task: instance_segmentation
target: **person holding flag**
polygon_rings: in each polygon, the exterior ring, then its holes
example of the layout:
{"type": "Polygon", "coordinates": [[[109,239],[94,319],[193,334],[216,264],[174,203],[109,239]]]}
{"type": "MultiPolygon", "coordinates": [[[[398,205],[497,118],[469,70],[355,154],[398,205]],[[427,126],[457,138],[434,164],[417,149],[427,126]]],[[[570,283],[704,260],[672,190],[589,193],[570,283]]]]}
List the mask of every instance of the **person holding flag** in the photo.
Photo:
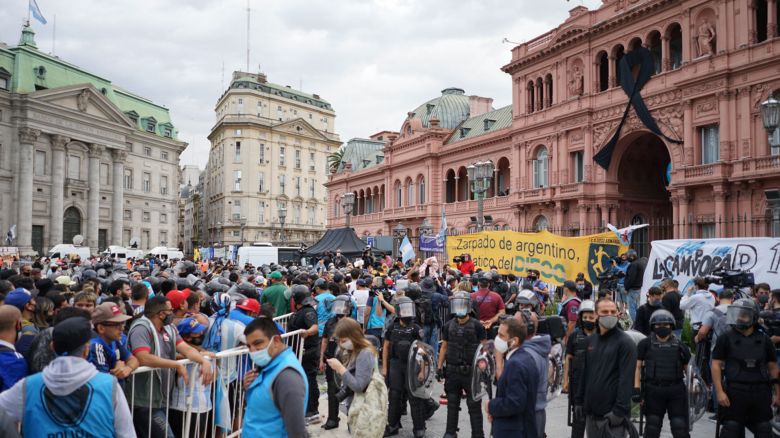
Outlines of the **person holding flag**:
{"type": "Polygon", "coordinates": [[[406,264],[410,260],[414,259],[417,256],[410,241],[408,237],[409,236],[405,236],[399,247],[399,251],[400,251],[403,263],[406,264]]]}

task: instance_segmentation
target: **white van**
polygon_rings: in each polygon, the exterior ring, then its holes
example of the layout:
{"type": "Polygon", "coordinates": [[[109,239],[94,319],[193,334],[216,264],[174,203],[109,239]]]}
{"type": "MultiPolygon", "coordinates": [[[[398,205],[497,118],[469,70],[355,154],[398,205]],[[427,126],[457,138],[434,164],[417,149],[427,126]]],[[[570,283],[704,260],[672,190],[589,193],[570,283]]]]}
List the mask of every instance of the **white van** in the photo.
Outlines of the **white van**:
{"type": "Polygon", "coordinates": [[[89,247],[80,246],[76,246],[71,244],[56,244],[48,253],[48,257],[53,260],[58,260],[61,258],[68,257],[74,254],[79,256],[82,261],[88,260],[91,256],[89,247]]]}
{"type": "Polygon", "coordinates": [[[152,249],[149,254],[153,256],[158,257],[163,260],[172,259],[178,259],[180,260],[184,258],[183,252],[180,251],[176,248],[168,248],[160,246],[152,249]]]}
{"type": "Polygon", "coordinates": [[[238,266],[243,267],[246,263],[250,263],[255,266],[260,266],[264,264],[278,263],[279,259],[278,252],[278,248],[265,246],[243,246],[238,249],[237,262],[238,260],[238,266]]]}
{"type": "Polygon", "coordinates": [[[134,259],[140,259],[144,257],[144,251],[137,249],[128,248],[126,254],[127,254],[127,258],[134,259]]]}
{"type": "Polygon", "coordinates": [[[110,245],[103,253],[103,255],[114,259],[115,261],[123,263],[127,261],[128,255],[128,251],[125,247],[113,245],[110,245]]]}

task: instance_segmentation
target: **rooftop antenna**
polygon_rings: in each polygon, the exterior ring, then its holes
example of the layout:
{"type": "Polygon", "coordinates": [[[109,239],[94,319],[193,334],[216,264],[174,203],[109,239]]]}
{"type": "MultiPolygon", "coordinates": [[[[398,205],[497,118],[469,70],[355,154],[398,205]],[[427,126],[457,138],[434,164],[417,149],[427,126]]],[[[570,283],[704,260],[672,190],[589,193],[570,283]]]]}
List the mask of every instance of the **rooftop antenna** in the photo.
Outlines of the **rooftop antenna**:
{"type": "Polygon", "coordinates": [[[246,50],[246,71],[249,72],[250,58],[250,0],[247,0],[247,5],[246,9],[247,19],[246,27],[247,31],[246,50]]]}

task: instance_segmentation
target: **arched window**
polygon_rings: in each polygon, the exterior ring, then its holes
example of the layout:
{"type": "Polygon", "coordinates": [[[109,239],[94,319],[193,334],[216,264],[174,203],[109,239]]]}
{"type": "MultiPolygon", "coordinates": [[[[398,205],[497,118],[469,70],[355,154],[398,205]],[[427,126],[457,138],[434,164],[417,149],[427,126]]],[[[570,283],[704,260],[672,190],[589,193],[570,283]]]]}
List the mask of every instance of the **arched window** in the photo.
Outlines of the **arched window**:
{"type": "Polygon", "coordinates": [[[754,13],[755,27],[753,39],[757,43],[765,41],[769,36],[769,31],[767,23],[768,21],[768,8],[766,0],[754,0],[754,13]]]}
{"type": "Polygon", "coordinates": [[[541,111],[544,107],[544,85],[541,77],[537,78],[536,85],[536,90],[537,94],[536,99],[536,109],[541,111]]]}
{"type": "Polygon", "coordinates": [[[552,75],[548,73],[545,77],[545,82],[544,80],[545,88],[545,95],[546,99],[545,103],[545,107],[549,107],[552,106],[553,100],[553,80],[552,75]]]}
{"type": "Polygon", "coordinates": [[[598,71],[597,74],[599,87],[599,91],[606,91],[609,87],[609,61],[608,56],[606,52],[602,51],[597,56],[598,71]]]}
{"type": "Polygon", "coordinates": [[[400,182],[401,181],[396,181],[395,187],[396,195],[396,207],[399,208],[403,206],[403,201],[402,186],[400,182]]]}
{"type": "Polygon", "coordinates": [[[537,232],[541,231],[546,230],[548,229],[549,225],[548,219],[543,215],[539,215],[534,221],[533,229],[537,232]]]}
{"type": "MultiPolygon", "coordinates": [[[[641,228],[634,231],[631,237],[631,247],[637,251],[638,257],[644,257],[649,255],[649,236],[648,229],[646,226],[645,228],[641,228]]],[[[635,215],[631,221],[631,225],[640,225],[646,223],[645,218],[641,215],[635,215]]]]}
{"type": "Polygon", "coordinates": [[[540,146],[533,161],[533,178],[534,188],[548,187],[548,153],[546,147],[540,146]]]}
{"type": "Polygon", "coordinates": [[[651,53],[654,63],[654,73],[657,74],[662,71],[662,49],[661,34],[657,31],[652,31],[647,40],[648,49],[651,53]]]}
{"type": "Polygon", "coordinates": [[[456,201],[455,193],[456,191],[456,187],[455,172],[453,169],[449,169],[446,173],[445,190],[445,203],[452,203],[456,201]]]}
{"type": "Polygon", "coordinates": [[[407,183],[407,206],[411,206],[415,205],[414,186],[413,182],[414,181],[410,180],[407,183]]]}
{"type": "Polygon", "coordinates": [[[533,81],[529,81],[527,87],[527,113],[533,113],[535,110],[535,87],[533,81]]]}
{"type": "Polygon", "coordinates": [[[623,45],[618,45],[613,49],[614,63],[614,67],[616,84],[613,84],[616,86],[620,84],[621,76],[619,65],[625,53],[623,45]]]}
{"type": "Polygon", "coordinates": [[[680,25],[675,23],[668,28],[667,33],[669,40],[669,61],[671,70],[675,70],[681,67],[683,62],[682,55],[682,33],[680,25]]]}
{"type": "Polygon", "coordinates": [[[81,234],[81,227],[82,219],[80,211],[74,207],[70,207],[65,210],[63,218],[63,242],[68,243],[72,243],[75,236],[81,234]]]}
{"type": "Polygon", "coordinates": [[[369,214],[373,213],[373,196],[370,188],[369,188],[366,193],[365,204],[365,214],[369,214]]]}
{"type": "Polygon", "coordinates": [[[629,51],[632,51],[642,46],[642,42],[641,38],[637,37],[634,37],[629,43],[629,51]]]}
{"type": "Polygon", "coordinates": [[[424,177],[420,177],[419,181],[418,182],[418,192],[419,190],[418,198],[418,202],[421,206],[425,204],[425,181],[424,177]]]}

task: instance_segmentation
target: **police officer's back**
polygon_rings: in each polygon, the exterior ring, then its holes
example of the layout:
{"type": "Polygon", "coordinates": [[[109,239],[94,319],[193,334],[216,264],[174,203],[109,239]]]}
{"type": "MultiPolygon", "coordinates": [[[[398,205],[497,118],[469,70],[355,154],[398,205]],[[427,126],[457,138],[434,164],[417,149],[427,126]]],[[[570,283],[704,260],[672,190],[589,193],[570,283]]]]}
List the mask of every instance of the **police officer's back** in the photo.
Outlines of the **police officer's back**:
{"type": "MultiPolygon", "coordinates": [[[[594,333],[596,326],[595,303],[591,300],[585,300],[579,305],[578,314],[577,327],[569,338],[566,347],[566,356],[563,388],[569,395],[570,406],[574,406],[574,396],[582,380],[582,376],[584,361],[584,356],[587,350],[588,342],[588,337],[594,333]]],[[[572,431],[571,438],[583,438],[585,431],[585,418],[581,416],[572,418],[572,431]]]]}
{"type": "Polygon", "coordinates": [[[775,390],[775,405],[780,404],[780,385],[778,385],[778,370],[774,346],[768,336],[757,328],[757,323],[759,310],[756,303],[749,299],[739,299],[727,309],[727,324],[732,327],[718,337],[713,353],[712,375],[719,405],[718,413],[722,428],[720,436],[724,438],[735,438],[740,436],[746,427],[752,430],[756,438],[769,438],[772,434],[770,422],[772,418],[772,385],[775,390]]]}
{"type": "Polygon", "coordinates": [[[671,431],[674,438],[684,438],[689,437],[687,398],[687,392],[684,382],[684,370],[691,357],[690,351],[672,332],[675,327],[675,318],[669,311],[661,309],[654,312],[649,319],[650,335],[639,342],[638,347],[634,401],[644,400],[644,408],[647,421],[645,432],[645,438],[656,438],[660,436],[664,415],[668,412],[671,431]]]}

